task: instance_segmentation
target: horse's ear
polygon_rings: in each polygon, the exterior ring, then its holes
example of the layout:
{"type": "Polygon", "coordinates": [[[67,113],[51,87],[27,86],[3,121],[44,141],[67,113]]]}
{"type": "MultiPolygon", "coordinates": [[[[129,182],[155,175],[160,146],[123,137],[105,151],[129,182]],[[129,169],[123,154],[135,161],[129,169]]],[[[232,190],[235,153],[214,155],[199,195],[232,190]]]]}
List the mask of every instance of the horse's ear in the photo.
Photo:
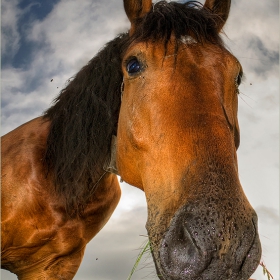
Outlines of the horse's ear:
{"type": "Polygon", "coordinates": [[[140,19],[146,15],[152,8],[152,0],[124,0],[124,8],[128,18],[130,20],[131,24],[130,34],[133,34],[137,20],[140,19]]]}
{"type": "Polygon", "coordinates": [[[206,0],[204,7],[210,9],[212,12],[220,17],[220,19],[217,24],[218,24],[217,28],[219,32],[222,29],[228,17],[230,9],[231,4],[231,0],[206,0]]]}

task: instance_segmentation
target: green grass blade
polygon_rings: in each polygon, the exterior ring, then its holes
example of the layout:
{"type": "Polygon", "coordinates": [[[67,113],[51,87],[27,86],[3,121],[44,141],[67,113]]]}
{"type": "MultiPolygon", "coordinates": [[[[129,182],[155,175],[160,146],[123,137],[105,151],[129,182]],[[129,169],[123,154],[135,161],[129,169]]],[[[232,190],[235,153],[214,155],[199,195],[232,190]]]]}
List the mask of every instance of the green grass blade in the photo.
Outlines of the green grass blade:
{"type": "Polygon", "coordinates": [[[132,276],[136,270],[144,254],[148,252],[151,252],[150,242],[149,240],[147,241],[143,244],[143,247],[138,255],[134,265],[131,271],[129,276],[128,276],[127,280],[131,280],[132,276]]]}

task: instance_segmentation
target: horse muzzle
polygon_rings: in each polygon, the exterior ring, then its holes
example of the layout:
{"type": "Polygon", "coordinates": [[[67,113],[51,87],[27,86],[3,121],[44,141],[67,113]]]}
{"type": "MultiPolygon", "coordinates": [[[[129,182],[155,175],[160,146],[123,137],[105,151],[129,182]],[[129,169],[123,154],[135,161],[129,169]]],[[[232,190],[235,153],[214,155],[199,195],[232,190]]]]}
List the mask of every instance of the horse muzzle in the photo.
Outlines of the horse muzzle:
{"type": "Polygon", "coordinates": [[[193,204],[187,204],[180,208],[176,213],[171,222],[160,243],[157,254],[153,254],[160,279],[167,280],[248,280],[259,264],[261,253],[261,248],[259,238],[257,231],[257,217],[253,209],[245,209],[251,214],[237,213],[234,218],[229,212],[229,216],[219,214],[215,209],[210,210],[205,207],[199,207],[193,204]]]}

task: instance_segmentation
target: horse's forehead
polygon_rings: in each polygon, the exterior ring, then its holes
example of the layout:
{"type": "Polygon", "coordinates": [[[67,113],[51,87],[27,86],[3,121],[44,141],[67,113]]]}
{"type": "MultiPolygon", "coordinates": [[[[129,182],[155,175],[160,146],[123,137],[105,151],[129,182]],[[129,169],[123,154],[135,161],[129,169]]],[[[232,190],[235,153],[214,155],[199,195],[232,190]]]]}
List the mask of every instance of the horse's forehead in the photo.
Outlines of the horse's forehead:
{"type": "Polygon", "coordinates": [[[169,69],[169,67],[165,68],[168,65],[173,68],[179,70],[181,67],[185,69],[197,66],[197,72],[207,70],[207,73],[213,72],[218,73],[232,72],[237,72],[242,69],[241,65],[234,55],[230,53],[227,49],[222,46],[209,43],[200,43],[190,36],[182,36],[178,41],[171,40],[166,44],[163,42],[154,42],[150,41],[144,42],[136,42],[132,44],[126,53],[125,60],[131,56],[135,56],[144,62],[148,67],[152,65],[157,67],[162,66],[158,69],[169,69]]]}
{"type": "Polygon", "coordinates": [[[221,45],[217,45],[210,43],[198,43],[192,36],[186,35],[187,36],[182,36],[178,39],[171,38],[167,43],[163,41],[153,42],[154,41],[140,42],[133,42],[127,50],[124,56],[126,58],[132,56],[137,56],[144,57],[144,56],[148,59],[159,59],[172,57],[176,56],[181,57],[185,56],[185,59],[188,59],[188,56],[196,58],[195,61],[198,62],[202,60],[209,63],[219,59],[224,58],[224,62],[230,62],[233,58],[236,62],[236,60],[232,54],[221,45]]]}

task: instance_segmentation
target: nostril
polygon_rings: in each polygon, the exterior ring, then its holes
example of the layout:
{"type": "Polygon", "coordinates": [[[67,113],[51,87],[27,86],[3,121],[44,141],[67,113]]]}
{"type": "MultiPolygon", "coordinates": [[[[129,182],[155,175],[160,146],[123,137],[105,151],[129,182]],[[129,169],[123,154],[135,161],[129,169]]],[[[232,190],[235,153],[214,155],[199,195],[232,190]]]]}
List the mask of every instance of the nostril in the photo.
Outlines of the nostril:
{"type": "Polygon", "coordinates": [[[165,275],[168,275],[169,279],[194,279],[210,264],[211,260],[211,256],[207,252],[203,252],[196,243],[195,239],[189,232],[186,227],[182,226],[175,226],[171,225],[168,231],[165,235],[162,241],[159,253],[160,254],[161,266],[165,275]]]}

